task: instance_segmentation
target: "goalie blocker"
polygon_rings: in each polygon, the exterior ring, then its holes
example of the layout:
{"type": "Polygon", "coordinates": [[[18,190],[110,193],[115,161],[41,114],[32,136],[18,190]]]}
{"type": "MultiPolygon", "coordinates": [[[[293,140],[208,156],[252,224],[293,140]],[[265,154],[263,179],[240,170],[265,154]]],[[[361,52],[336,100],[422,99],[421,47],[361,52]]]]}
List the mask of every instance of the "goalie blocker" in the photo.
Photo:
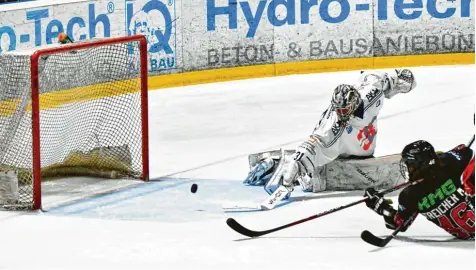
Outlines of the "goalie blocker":
{"type": "MultiPolygon", "coordinates": [[[[397,154],[380,157],[358,158],[338,158],[323,166],[316,168],[311,176],[298,177],[298,181],[293,184],[299,184],[304,191],[311,192],[349,190],[362,190],[371,187],[382,189],[387,189],[395,186],[405,181],[399,171],[400,154],[397,154]]],[[[294,154],[296,150],[277,150],[262,152],[249,155],[248,159],[251,172],[243,183],[259,185],[264,185],[268,193],[272,192],[277,189],[280,183],[271,183],[267,182],[273,174],[281,160],[283,155],[290,156],[294,154]],[[255,166],[262,166],[261,170],[255,170],[255,166]],[[260,178],[259,182],[253,181],[260,178]],[[260,162],[264,160],[268,162],[260,162]]]]}

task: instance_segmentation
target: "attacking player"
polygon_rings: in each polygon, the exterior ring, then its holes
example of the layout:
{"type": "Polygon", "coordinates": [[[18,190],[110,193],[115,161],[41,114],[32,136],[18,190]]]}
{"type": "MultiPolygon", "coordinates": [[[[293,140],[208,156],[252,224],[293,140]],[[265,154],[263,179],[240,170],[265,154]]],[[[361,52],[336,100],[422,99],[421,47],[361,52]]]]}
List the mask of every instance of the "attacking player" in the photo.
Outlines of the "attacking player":
{"type": "Polygon", "coordinates": [[[270,196],[262,205],[261,209],[271,209],[281,200],[288,198],[294,189],[294,183],[298,181],[303,190],[316,192],[328,189],[364,189],[370,186],[379,186],[378,181],[385,181],[393,177],[379,177],[376,173],[390,173],[392,169],[390,165],[384,167],[380,170],[375,169],[378,165],[367,162],[361,166],[352,163],[348,160],[359,160],[371,158],[375,150],[378,130],[377,126],[378,116],[385,99],[389,99],[399,93],[408,93],[417,86],[412,72],[407,69],[394,69],[389,71],[374,71],[362,72],[356,85],[341,84],[333,92],[330,106],[322,115],[317,125],[308,140],[304,141],[295,151],[275,151],[253,154],[249,156],[250,172],[244,183],[250,185],[263,185],[270,196]],[[343,177],[332,177],[332,172],[339,172],[343,177]]]}
{"type": "Polygon", "coordinates": [[[409,181],[424,180],[407,187],[399,194],[399,205],[397,211],[372,188],[368,188],[365,193],[370,199],[366,201],[368,207],[384,217],[387,228],[394,229],[408,219],[411,219],[406,227],[400,231],[405,231],[411,224],[418,214],[423,214],[427,219],[459,239],[467,240],[474,239],[475,230],[474,215],[475,192],[474,188],[475,178],[474,172],[475,164],[473,150],[463,145],[458,146],[450,151],[437,155],[432,145],[426,141],[420,140],[407,145],[403,148],[400,171],[409,181]]]}

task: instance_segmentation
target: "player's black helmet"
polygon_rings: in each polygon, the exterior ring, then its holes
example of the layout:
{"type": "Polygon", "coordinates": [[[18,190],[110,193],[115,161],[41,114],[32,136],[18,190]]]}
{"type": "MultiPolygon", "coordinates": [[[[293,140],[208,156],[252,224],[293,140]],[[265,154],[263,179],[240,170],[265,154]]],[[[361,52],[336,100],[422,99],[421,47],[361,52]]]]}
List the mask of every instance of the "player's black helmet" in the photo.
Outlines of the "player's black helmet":
{"type": "Polygon", "coordinates": [[[345,124],[349,121],[354,112],[358,108],[359,104],[360,106],[361,100],[360,94],[352,85],[342,84],[335,88],[333,93],[331,102],[334,109],[340,121],[345,124]]]}
{"type": "Polygon", "coordinates": [[[437,155],[435,152],[434,147],[428,142],[423,140],[419,140],[409,144],[405,146],[401,154],[400,169],[402,176],[408,180],[412,181],[417,180],[423,177],[427,171],[431,169],[431,166],[436,163],[437,155]]]}

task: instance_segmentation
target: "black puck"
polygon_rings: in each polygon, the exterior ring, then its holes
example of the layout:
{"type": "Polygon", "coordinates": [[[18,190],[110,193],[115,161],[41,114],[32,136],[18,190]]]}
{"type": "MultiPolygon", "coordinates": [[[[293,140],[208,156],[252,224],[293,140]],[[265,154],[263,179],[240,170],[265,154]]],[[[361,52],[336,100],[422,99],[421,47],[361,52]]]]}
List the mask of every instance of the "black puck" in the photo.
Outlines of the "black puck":
{"type": "Polygon", "coordinates": [[[196,193],[198,188],[197,184],[192,184],[191,188],[191,192],[194,193],[196,193]]]}

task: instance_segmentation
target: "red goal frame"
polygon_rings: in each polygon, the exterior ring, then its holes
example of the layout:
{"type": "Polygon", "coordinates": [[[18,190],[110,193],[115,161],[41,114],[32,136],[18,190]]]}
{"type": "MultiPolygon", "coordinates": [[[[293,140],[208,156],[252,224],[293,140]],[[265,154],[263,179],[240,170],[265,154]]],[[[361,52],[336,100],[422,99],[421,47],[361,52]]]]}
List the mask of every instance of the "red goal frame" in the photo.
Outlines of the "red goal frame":
{"type": "Polygon", "coordinates": [[[67,44],[55,47],[40,49],[34,52],[30,58],[31,64],[30,73],[31,71],[32,127],[32,152],[33,162],[32,166],[33,170],[33,210],[41,209],[42,204],[41,191],[41,166],[40,135],[39,82],[39,59],[41,56],[50,55],[57,53],[62,53],[77,50],[130,42],[139,42],[140,59],[141,97],[141,114],[142,136],[142,168],[143,172],[141,179],[145,181],[149,181],[149,150],[148,127],[148,67],[147,42],[144,35],[136,35],[132,36],[128,36],[87,41],[79,43],[75,43],[67,44]]]}

